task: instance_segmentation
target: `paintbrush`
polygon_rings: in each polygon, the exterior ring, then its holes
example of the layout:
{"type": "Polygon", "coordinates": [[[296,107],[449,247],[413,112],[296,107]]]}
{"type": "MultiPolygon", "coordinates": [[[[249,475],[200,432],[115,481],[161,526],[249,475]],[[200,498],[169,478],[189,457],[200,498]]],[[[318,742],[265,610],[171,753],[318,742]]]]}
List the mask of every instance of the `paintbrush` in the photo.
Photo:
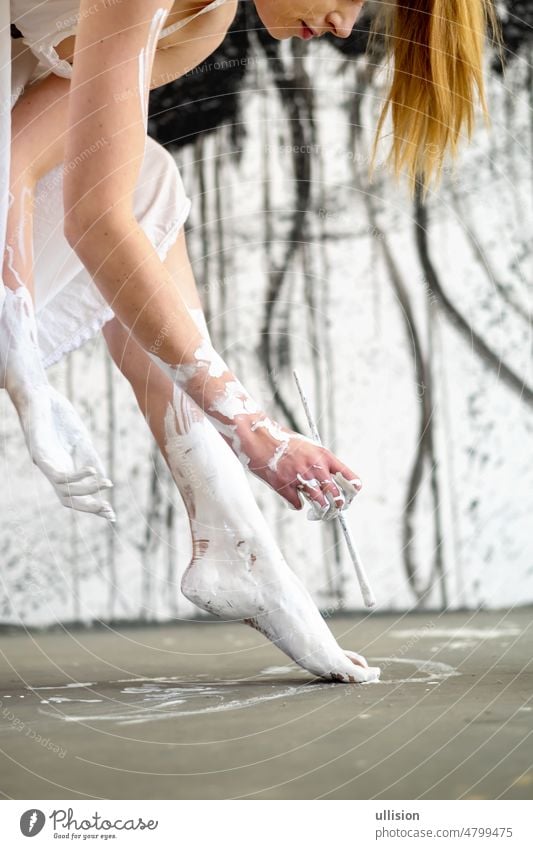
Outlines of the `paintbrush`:
{"type": "MultiPolygon", "coordinates": [[[[377,604],[373,593],[368,581],[365,570],[351,534],[347,526],[344,516],[340,513],[336,520],[340,525],[343,532],[349,553],[354,566],[365,606],[371,608],[377,604]]],[[[306,395],[302,387],[297,371],[293,369],[293,374],[297,388],[300,397],[313,439],[320,445],[323,445],[321,440],[316,424],[312,415],[306,395]]]]}

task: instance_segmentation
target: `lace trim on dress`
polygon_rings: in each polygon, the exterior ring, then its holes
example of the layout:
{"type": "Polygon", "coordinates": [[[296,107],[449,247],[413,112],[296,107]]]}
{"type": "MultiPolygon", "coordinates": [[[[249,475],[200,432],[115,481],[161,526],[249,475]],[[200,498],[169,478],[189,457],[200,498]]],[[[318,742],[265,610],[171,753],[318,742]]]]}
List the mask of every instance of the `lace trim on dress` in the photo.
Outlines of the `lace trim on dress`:
{"type": "Polygon", "coordinates": [[[205,13],[217,7],[227,0],[213,0],[213,1],[192,15],[164,28],[159,35],[159,39],[163,38],[182,28],[188,23],[200,15],[205,13]]]}
{"type": "MultiPolygon", "coordinates": [[[[43,355],[43,364],[46,369],[56,363],[65,355],[72,352],[97,335],[105,323],[114,317],[114,313],[86,272],[82,272],[80,276],[62,289],[51,302],[36,314],[40,349],[43,355]],[[80,317],[84,323],[79,325],[80,317]],[[84,311],[87,318],[83,319],[84,311]]],[[[155,249],[160,259],[164,261],[170,248],[174,243],[179,231],[189,216],[192,203],[188,197],[179,214],[173,218],[159,236],[151,235],[155,249]]]]}
{"type": "Polygon", "coordinates": [[[51,41],[45,43],[33,42],[26,38],[22,38],[22,43],[28,47],[31,51],[48,69],[53,71],[56,75],[69,79],[72,77],[72,68],[69,62],[60,58],[55,48],[58,44],[68,37],[76,35],[77,24],[53,34],[51,41]]]}

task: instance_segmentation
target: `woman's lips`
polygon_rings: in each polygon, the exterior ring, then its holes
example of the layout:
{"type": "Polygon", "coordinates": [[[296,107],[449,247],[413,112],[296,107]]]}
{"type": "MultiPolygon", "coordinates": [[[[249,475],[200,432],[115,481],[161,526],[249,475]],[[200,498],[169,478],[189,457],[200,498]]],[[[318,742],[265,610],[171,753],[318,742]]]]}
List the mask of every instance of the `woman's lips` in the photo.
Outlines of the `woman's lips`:
{"type": "Polygon", "coordinates": [[[306,22],[301,21],[301,37],[306,40],[307,40],[314,37],[315,35],[314,31],[309,28],[305,23],[306,22]]]}

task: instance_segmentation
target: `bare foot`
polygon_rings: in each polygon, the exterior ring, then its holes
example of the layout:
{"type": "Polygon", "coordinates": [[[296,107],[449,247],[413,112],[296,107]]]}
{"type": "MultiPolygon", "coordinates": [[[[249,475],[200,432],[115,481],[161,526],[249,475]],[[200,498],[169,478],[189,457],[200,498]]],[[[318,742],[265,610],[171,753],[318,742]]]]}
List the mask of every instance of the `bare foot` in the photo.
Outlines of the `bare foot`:
{"type": "Polygon", "coordinates": [[[370,667],[362,656],[340,648],[307,590],[288,566],[255,502],[242,467],[231,450],[198,408],[179,390],[175,390],[173,406],[169,404],[165,418],[166,450],[172,472],[188,509],[193,541],[193,558],[182,579],[181,587],[185,596],[199,607],[222,618],[243,621],[257,629],[303,668],[322,678],[347,683],[359,683],[378,680],[380,668],[370,667]]]}

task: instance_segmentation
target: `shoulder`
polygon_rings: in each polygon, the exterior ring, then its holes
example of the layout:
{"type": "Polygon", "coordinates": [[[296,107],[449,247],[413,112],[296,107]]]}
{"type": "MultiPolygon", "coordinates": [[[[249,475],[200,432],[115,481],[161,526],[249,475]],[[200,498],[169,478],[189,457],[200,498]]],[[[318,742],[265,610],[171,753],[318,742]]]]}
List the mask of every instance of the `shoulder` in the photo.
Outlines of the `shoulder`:
{"type": "Polygon", "coordinates": [[[182,26],[158,40],[158,47],[165,48],[177,46],[199,37],[214,37],[221,41],[234,19],[238,8],[238,0],[180,0],[174,3],[171,11],[165,21],[163,30],[183,22],[182,26]]]}

